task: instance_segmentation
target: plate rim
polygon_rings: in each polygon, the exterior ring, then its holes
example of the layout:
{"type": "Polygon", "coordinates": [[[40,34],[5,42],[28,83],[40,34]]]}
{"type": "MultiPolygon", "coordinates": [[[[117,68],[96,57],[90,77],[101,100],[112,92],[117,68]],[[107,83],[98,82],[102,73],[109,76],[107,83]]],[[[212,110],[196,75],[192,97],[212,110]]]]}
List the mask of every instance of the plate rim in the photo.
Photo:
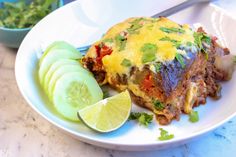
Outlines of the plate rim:
{"type": "MultiPolygon", "coordinates": [[[[177,144],[182,142],[186,143],[186,141],[192,140],[195,138],[205,134],[215,129],[231,119],[236,116],[236,111],[230,115],[228,115],[225,119],[221,120],[213,125],[202,130],[193,133],[188,135],[181,138],[175,138],[171,140],[167,141],[156,142],[154,141],[147,144],[140,144],[142,143],[133,144],[115,143],[117,142],[96,138],[87,135],[80,132],[71,130],[58,123],[52,119],[49,118],[36,107],[31,101],[24,90],[19,78],[20,76],[20,70],[18,65],[20,64],[19,58],[19,56],[23,54],[21,52],[22,46],[25,42],[28,35],[28,33],[26,37],[23,41],[18,50],[15,61],[15,77],[17,85],[24,99],[26,100],[27,104],[41,116],[46,120],[67,134],[76,138],[84,142],[92,144],[101,147],[109,148],[117,150],[137,150],[135,151],[151,150],[164,149],[157,146],[165,146],[169,144],[177,144]]],[[[215,8],[221,12],[225,15],[233,19],[234,20],[236,20],[236,17],[231,16],[230,14],[223,9],[219,7],[214,4],[210,3],[209,6],[215,8]]],[[[71,6],[79,2],[75,1],[73,2],[58,9],[71,6]]]]}

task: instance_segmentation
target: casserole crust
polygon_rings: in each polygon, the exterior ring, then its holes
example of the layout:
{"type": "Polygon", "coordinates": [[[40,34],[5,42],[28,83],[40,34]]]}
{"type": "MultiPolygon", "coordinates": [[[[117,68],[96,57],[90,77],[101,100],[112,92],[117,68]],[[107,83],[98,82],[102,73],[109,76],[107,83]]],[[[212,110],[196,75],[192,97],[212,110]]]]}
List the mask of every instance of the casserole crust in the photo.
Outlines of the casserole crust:
{"type": "Polygon", "coordinates": [[[155,113],[157,121],[163,125],[169,124],[174,119],[179,120],[181,113],[189,114],[193,108],[201,104],[205,104],[207,95],[216,99],[220,97],[219,93],[221,88],[219,81],[227,80],[226,74],[221,70],[216,68],[214,64],[216,57],[220,57],[229,54],[229,50],[220,46],[217,42],[217,38],[209,35],[201,28],[194,32],[187,24],[181,25],[176,23],[164,17],[156,19],[152,18],[138,17],[140,18],[131,18],[112,27],[100,40],[93,44],[86,55],[82,60],[83,65],[93,73],[96,79],[101,85],[108,84],[118,90],[121,91],[128,89],[134,102],[141,106],[149,109],[155,113]]]}

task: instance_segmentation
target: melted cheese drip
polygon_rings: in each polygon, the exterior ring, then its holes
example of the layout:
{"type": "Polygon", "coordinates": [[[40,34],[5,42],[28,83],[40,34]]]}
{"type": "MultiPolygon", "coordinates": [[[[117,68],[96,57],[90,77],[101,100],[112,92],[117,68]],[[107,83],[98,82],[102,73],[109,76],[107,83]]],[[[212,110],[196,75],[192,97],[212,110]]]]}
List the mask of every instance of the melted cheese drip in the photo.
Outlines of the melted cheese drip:
{"type": "MultiPolygon", "coordinates": [[[[194,42],[193,32],[188,25],[183,25],[182,27],[176,23],[166,18],[163,17],[158,20],[151,18],[144,18],[143,22],[143,26],[138,30],[138,33],[134,34],[128,34],[126,45],[124,50],[120,51],[118,46],[114,42],[110,45],[113,51],[111,55],[106,55],[108,56],[103,57],[102,61],[107,73],[116,74],[116,73],[121,74],[128,74],[130,68],[122,65],[121,64],[124,58],[129,59],[133,66],[140,68],[144,67],[143,66],[142,59],[143,53],[140,49],[145,43],[149,43],[154,44],[157,46],[156,58],[155,63],[156,61],[163,62],[172,61],[176,57],[177,49],[173,43],[169,41],[161,41],[162,38],[167,37],[173,40],[180,41],[181,44],[185,44],[188,42],[194,42]],[[172,28],[177,28],[182,29],[186,32],[182,33],[167,33],[160,30],[161,27],[172,28]]],[[[114,39],[116,36],[122,32],[127,32],[127,28],[131,28],[131,22],[137,18],[131,18],[127,20],[112,27],[106,34],[98,43],[106,39],[110,38],[114,39]]],[[[96,53],[92,47],[88,52],[87,56],[94,57],[96,53]]]]}

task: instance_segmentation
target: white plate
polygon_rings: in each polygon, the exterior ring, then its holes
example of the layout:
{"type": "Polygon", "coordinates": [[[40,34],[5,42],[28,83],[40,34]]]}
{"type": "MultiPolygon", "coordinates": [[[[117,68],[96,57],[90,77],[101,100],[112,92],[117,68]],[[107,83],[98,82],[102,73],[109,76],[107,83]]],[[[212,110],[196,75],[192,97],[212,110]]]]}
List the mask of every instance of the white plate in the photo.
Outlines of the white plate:
{"type": "MultiPolygon", "coordinates": [[[[155,122],[148,128],[138,125],[134,122],[127,122],[123,127],[116,131],[106,134],[100,134],[92,131],[83,125],[64,120],[56,116],[50,108],[50,104],[40,90],[36,77],[38,59],[42,51],[52,42],[58,40],[64,40],[72,44],[77,47],[89,44],[98,39],[111,25],[131,16],[150,16],[161,10],[156,7],[161,2],[157,0],[141,1],[132,0],[127,4],[126,0],[121,1],[109,0],[98,1],[94,0],[80,0],[72,3],[54,12],[45,18],[34,27],[24,40],[18,52],[16,60],[15,70],[17,82],[21,92],[31,107],[49,121],[66,132],[82,141],[99,146],[108,148],[124,150],[142,150],[166,148],[188,142],[189,140],[197,137],[217,127],[231,118],[236,114],[236,105],[235,101],[236,85],[236,75],[235,73],[232,80],[223,84],[222,98],[218,101],[208,100],[206,106],[201,106],[196,109],[199,113],[201,120],[197,123],[189,123],[187,115],[182,115],[180,121],[173,121],[171,125],[162,127],[175,135],[174,139],[167,141],[158,141],[157,138],[159,135],[159,125],[155,122]]],[[[236,21],[214,5],[208,5],[204,6],[196,6],[183,11],[169,18],[177,22],[190,24],[199,23],[209,32],[218,36],[223,45],[229,47],[232,52],[236,52],[236,40],[234,31],[236,27],[236,21]]],[[[143,110],[134,105],[133,110],[143,110]]]]}

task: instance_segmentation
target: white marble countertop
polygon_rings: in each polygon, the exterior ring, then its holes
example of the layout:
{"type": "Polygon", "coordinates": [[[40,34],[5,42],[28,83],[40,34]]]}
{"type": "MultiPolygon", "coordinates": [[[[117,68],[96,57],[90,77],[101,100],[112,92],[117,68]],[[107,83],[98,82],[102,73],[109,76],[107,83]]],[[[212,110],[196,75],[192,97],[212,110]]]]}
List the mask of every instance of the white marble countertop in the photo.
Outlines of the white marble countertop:
{"type": "MultiPolygon", "coordinates": [[[[136,152],[114,151],[93,146],[79,141],[65,134],[40,116],[25,102],[17,87],[14,74],[14,65],[16,53],[16,50],[7,48],[0,44],[0,157],[72,157],[76,156],[93,157],[131,157],[135,156],[140,157],[151,157],[155,156],[170,157],[228,157],[234,156],[236,153],[236,117],[232,119],[220,127],[204,136],[190,143],[174,148],[156,151],[136,152]]],[[[220,0],[214,3],[236,16],[236,0],[220,0]]]]}

